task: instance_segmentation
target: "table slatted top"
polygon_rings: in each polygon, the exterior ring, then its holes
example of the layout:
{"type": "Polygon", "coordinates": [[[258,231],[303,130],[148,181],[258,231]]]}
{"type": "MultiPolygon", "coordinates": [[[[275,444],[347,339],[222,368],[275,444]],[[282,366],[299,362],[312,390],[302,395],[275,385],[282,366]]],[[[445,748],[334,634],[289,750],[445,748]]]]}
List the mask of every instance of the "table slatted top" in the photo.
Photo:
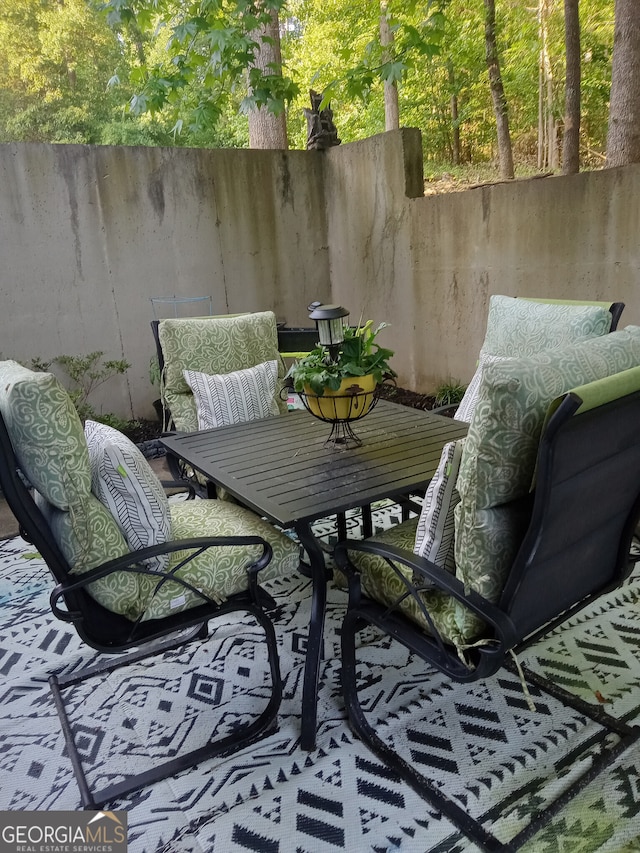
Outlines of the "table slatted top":
{"type": "Polygon", "coordinates": [[[361,506],[392,495],[401,495],[425,489],[436,470],[444,443],[467,435],[468,425],[445,417],[380,400],[374,411],[352,425],[363,445],[359,447],[343,448],[325,444],[332,426],[315,418],[305,411],[294,411],[281,416],[216,429],[178,435],[161,439],[167,450],[182,459],[258,513],[285,527],[361,506]]]}

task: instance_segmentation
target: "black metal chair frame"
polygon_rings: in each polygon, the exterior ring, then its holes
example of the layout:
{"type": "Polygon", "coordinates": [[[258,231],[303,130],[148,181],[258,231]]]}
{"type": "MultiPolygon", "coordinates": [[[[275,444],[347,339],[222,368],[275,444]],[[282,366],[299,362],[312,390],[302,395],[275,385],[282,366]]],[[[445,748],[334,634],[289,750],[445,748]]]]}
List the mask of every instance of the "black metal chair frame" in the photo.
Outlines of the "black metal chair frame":
{"type": "Polygon", "coordinates": [[[574,394],[568,395],[549,421],[540,443],[536,485],[528,528],[497,606],[473,591],[465,593],[463,584],[453,575],[415,554],[374,542],[344,541],[336,547],[335,560],[349,579],[349,605],[342,629],[342,683],[350,726],[369,748],[423,798],[431,803],[485,851],[516,851],[566,805],[579,791],[640,737],[640,730],[564,691],[551,681],[523,667],[526,679],[602,726],[602,750],[585,774],[574,782],[564,794],[508,843],[503,843],[384,743],[366,719],[358,698],[356,651],[356,635],[369,624],[394,638],[419,657],[454,680],[464,683],[493,676],[501,666],[512,667],[511,652],[521,652],[606,592],[618,587],[629,575],[637,558],[629,554],[640,512],[640,441],[636,435],[640,416],[640,391],[573,417],[582,400],[574,394]],[[456,650],[438,635],[419,591],[435,587],[449,594],[479,616],[487,626],[486,644],[470,650],[468,667],[460,660],[456,650]],[[349,559],[349,550],[379,555],[404,583],[406,592],[391,608],[367,598],[361,592],[359,574],[349,559]],[[411,596],[416,600],[433,631],[429,634],[399,611],[401,601],[411,596]],[[604,743],[611,732],[619,739],[608,749],[604,743]],[[397,566],[412,569],[413,583],[397,566]]]}
{"type": "Polygon", "coordinates": [[[70,624],[88,646],[106,654],[117,654],[137,649],[114,660],[100,663],[69,675],[52,675],[49,681],[79,788],[83,809],[94,809],[123,797],[129,793],[194,766],[210,758],[227,755],[245,747],[277,729],[277,716],[283,694],[275,631],[268,612],[276,607],[275,601],[258,585],[258,572],[271,562],[272,548],[266,541],[256,536],[189,538],[149,547],[107,562],[81,575],[75,575],[56,543],[21,473],[4,420],[0,415],[0,486],[11,509],[19,523],[21,536],[37,549],[57,582],[49,598],[54,617],[70,624]],[[271,693],[265,708],[251,723],[196,750],[161,763],[98,791],[91,791],[74,738],[73,727],[67,715],[62,692],[88,679],[197,640],[205,640],[208,635],[208,620],[236,612],[250,614],[264,632],[271,680],[271,693]],[[86,590],[91,582],[120,571],[149,575],[158,579],[158,587],[170,580],[199,597],[202,603],[188,610],[160,619],[133,622],[101,606],[86,590]],[[263,548],[260,558],[247,564],[247,590],[219,604],[175,574],[197,556],[210,549],[223,546],[257,546],[263,548]],[[187,556],[169,572],[150,569],[141,561],[180,550],[188,551],[187,556]]]}

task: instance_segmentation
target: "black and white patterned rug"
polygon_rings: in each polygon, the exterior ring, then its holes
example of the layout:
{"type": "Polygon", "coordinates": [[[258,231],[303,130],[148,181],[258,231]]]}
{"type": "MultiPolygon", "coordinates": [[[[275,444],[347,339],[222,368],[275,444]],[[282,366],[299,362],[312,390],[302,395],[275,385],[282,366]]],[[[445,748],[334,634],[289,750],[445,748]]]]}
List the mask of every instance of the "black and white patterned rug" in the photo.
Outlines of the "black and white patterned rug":
{"type": "MultiPolygon", "coordinates": [[[[381,765],[347,728],[339,686],[339,632],[347,595],[339,589],[330,588],[319,698],[319,727],[316,750],[308,754],[299,748],[301,690],[311,585],[304,577],[287,577],[268,584],[281,607],[276,627],[285,686],[278,731],[242,753],[207,763],[110,805],[128,811],[130,852],[211,853],[320,853],[324,851],[438,853],[475,852],[476,847],[381,765]]],[[[528,820],[529,812],[560,792],[567,773],[567,760],[593,735],[593,725],[549,700],[538,700],[536,714],[528,712],[518,680],[506,673],[472,686],[461,686],[425,669],[400,646],[371,633],[360,652],[366,706],[387,737],[413,744],[414,760],[476,816],[486,816],[499,838],[509,840],[528,820]]],[[[266,693],[263,647],[249,643],[255,630],[248,619],[213,622],[210,640],[118,672],[70,693],[70,705],[81,737],[90,782],[101,786],[130,765],[140,770],[149,757],[202,744],[218,720],[224,726],[251,715],[266,693]]],[[[43,562],[19,539],[0,541],[0,810],[63,810],[79,808],[80,800],[46,678],[52,672],[70,672],[97,658],[65,625],[52,619],[47,605],[51,583],[43,562]]],[[[527,661],[590,701],[604,701],[612,714],[640,724],[640,575],[536,647],[527,661]]],[[[585,791],[523,850],[537,853],[640,852],[640,749],[635,747],[585,791]]],[[[380,509],[377,521],[379,527],[397,520],[394,509],[380,509]]],[[[330,521],[316,527],[327,539],[335,535],[330,521]]]]}

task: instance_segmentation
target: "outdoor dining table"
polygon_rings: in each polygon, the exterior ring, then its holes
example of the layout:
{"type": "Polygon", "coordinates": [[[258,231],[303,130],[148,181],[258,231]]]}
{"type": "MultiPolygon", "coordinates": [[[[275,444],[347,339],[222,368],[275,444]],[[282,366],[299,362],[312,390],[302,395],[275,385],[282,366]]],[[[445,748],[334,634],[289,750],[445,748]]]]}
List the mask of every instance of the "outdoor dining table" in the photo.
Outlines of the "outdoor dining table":
{"type": "Polygon", "coordinates": [[[314,749],[317,729],[317,690],[322,651],[326,597],[327,573],[323,548],[312,533],[312,522],[390,497],[400,498],[424,492],[437,467],[444,443],[466,436],[468,425],[443,416],[381,400],[367,416],[354,425],[362,446],[348,448],[325,443],[331,426],[301,410],[270,418],[209,430],[178,434],[161,439],[166,449],[201,473],[216,486],[224,488],[241,503],[280,527],[294,530],[307,554],[312,585],[311,611],[304,675],[301,721],[301,747],[307,750],[314,749]]]}

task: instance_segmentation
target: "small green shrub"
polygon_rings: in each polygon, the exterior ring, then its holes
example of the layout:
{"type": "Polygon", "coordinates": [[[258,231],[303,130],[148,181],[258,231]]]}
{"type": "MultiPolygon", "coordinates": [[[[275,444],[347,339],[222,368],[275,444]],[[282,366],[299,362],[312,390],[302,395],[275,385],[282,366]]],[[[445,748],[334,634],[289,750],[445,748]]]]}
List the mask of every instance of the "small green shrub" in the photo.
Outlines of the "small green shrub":
{"type": "Polygon", "coordinates": [[[123,359],[103,361],[104,352],[96,351],[85,356],[67,355],[58,356],[48,361],[38,358],[33,358],[30,364],[31,369],[44,372],[49,371],[52,365],[57,365],[66,375],[68,392],[82,421],[89,419],[100,421],[121,430],[129,422],[111,413],[103,414],[98,412],[88,398],[96,389],[114,376],[123,374],[130,368],[130,363],[123,359]]]}
{"type": "Polygon", "coordinates": [[[435,395],[435,402],[436,406],[445,406],[458,404],[462,399],[466,390],[466,386],[462,384],[459,380],[450,380],[450,381],[442,383],[436,388],[435,395]]]}

